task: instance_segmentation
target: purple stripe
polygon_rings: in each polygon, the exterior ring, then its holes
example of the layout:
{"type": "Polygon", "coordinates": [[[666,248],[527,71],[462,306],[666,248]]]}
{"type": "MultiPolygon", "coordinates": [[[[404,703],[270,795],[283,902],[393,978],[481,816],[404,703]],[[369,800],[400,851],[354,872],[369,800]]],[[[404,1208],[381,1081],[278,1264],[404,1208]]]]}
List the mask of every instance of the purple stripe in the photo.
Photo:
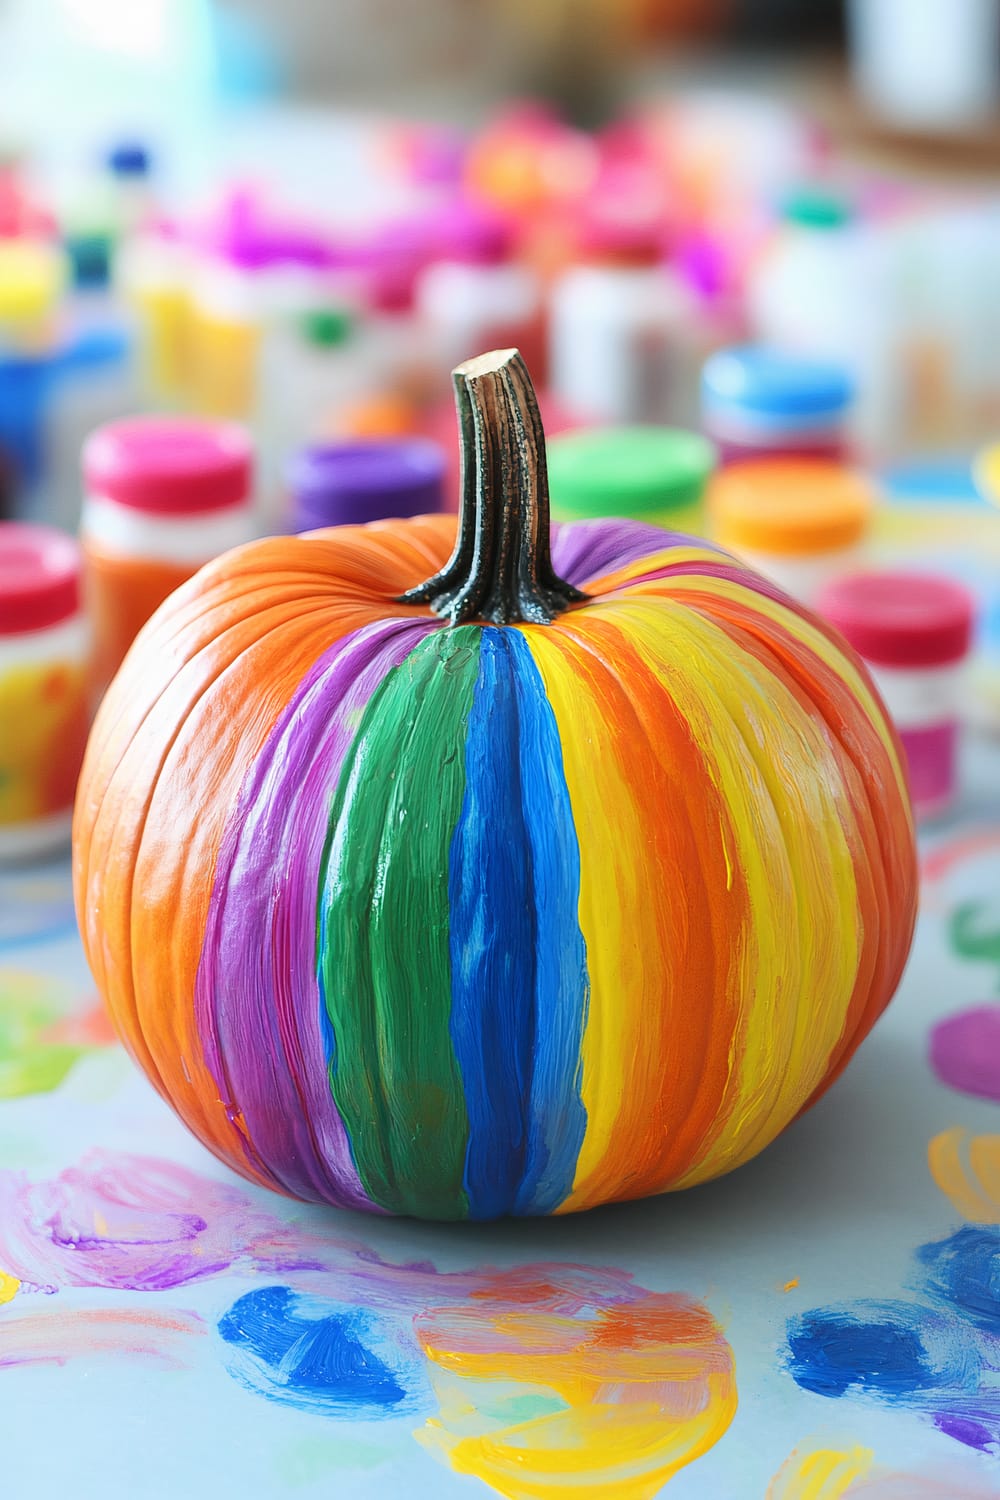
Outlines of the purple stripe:
{"type": "Polygon", "coordinates": [[[582,586],[604,574],[672,547],[696,545],[714,551],[720,550],[707,541],[631,519],[609,518],[561,524],[552,528],[552,556],[556,572],[570,583],[582,586]]]}
{"type": "Polygon", "coordinates": [[[207,1062],[231,1118],[240,1121],[252,1161],[287,1191],[304,1199],[371,1207],[355,1172],[347,1135],[330,1090],[320,1019],[320,998],[316,973],[316,931],[319,872],[332,799],[360,714],[379,683],[437,623],[428,619],[385,619],[346,636],[326,651],[303,679],[265,745],[243,787],[220,847],[195,992],[195,1011],[207,1062]]]}

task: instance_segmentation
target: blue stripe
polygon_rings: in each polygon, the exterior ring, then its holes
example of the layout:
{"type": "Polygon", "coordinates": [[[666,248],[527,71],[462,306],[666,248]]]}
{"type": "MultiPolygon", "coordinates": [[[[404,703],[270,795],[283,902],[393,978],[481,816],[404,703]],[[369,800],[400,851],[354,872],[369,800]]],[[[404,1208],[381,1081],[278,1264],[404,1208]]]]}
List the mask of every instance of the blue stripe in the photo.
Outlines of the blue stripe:
{"type": "Polygon", "coordinates": [[[557,724],[526,637],[516,630],[504,632],[516,665],[523,809],[531,853],[538,938],[536,950],[536,1035],[530,1103],[528,1152],[524,1177],[513,1212],[549,1215],[571,1192],[586,1125],[586,1112],[581,1099],[582,1067],[581,1048],[590,994],[585,942],[579,923],[580,857],[557,724]]]}
{"type": "Polygon", "coordinates": [[[586,1122],[580,1095],[580,1050],[588,993],[584,946],[578,923],[579,855],[556,725],[526,641],[518,630],[486,628],[482,631],[479,673],[467,730],[465,796],[451,846],[449,888],[452,987],[451,1036],[462,1078],[470,1131],[464,1175],[470,1219],[487,1219],[510,1213],[549,1213],[569,1194],[586,1122]]]}

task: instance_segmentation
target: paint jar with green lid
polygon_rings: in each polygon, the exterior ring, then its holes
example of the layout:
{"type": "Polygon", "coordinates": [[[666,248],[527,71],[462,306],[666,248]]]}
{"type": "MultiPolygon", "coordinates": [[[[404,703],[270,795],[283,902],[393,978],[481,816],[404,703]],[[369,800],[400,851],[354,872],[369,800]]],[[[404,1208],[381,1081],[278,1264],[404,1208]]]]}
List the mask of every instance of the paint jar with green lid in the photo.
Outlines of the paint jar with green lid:
{"type": "Polygon", "coordinates": [[[552,516],[563,521],[612,516],[626,517],[697,535],[704,534],[703,499],[707,482],[716,464],[716,450],[708,440],[696,433],[654,425],[574,431],[554,437],[548,444],[548,468],[552,516]]]}

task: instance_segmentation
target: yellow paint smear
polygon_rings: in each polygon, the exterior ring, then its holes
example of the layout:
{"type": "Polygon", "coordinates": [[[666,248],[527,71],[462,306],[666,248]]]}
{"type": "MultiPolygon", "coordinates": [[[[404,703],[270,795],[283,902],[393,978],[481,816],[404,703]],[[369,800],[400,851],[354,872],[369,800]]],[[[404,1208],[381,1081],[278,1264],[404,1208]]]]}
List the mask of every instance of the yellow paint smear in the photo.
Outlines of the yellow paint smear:
{"type": "Polygon", "coordinates": [[[13,1300],[20,1288],[21,1284],[20,1280],[16,1277],[0,1270],[0,1306],[13,1300]]]}
{"type": "Polygon", "coordinates": [[[783,1287],[783,1291],[787,1293],[799,1287],[799,1278],[796,1277],[791,1279],[784,1283],[783,1287]]]}
{"type": "Polygon", "coordinates": [[[458,1472],[473,1475],[510,1500],[652,1500],[672,1476],[718,1442],[735,1415],[737,1398],[731,1350],[707,1309],[685,1298],[650,1294],[643,1302],[621,1310],[606,1308],[584,1317],[498,1306],[434,1312],[418,1321],[418,1336],[431,1365],[430,1372],[441,1414],[416,1433],[418,1440],[458,1472]]]}
{"type": "Polygon", "coordinates": [[[840,1500],[848,1494],[854,1482],[868,1474],[874,1459],[873,1450],[858,1446],[849,1450],[819,1449],[803,1454],[796,1450],[789,1457],[775,1476],[766,1493],[766,1500],[840,1500]]]}
{"type": "Polygon", "coordinates": [[[932,1138],[928,1148],[928,1165],[935,1184],[969,1223],[1000,1225],[1000,1135],[991,1134],[973,1135],[963,1127],[953,1127],[932,1138]]]}

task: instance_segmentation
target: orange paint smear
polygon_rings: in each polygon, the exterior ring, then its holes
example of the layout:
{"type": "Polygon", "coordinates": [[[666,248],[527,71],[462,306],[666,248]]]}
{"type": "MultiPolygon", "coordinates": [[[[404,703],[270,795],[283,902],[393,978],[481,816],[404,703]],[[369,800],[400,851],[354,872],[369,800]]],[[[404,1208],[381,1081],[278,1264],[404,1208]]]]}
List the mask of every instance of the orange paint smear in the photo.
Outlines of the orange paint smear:
{"type": "Polygon", "coordinates": [[[195,1314],[176,1311],[166,1314],[125,1309],[59,1309],[49,1312],[3,1318],[0,1345],[0,1369],[36,1364],[64,1364],[75,1358],[128,1357],[156,1361],[172,1369],[187,1366],[188,1340],[206,1333],[205,1323],[195,1314]]]}
{"type": "Polygon", "coordinates": [[[969,1131],[958,1126],[937,1134],[930,1142],[928,1149],[928,1165],[935,1183],[957,1211],[970,1223],[1000,1225],[1000,1135],[992,1134],[971,1135],[969,1131]]]}
{"type": "Polygon", "coordinates": [[[417,1432],[418,1439],[462,1473],[475,1475],[509,1500],[594,1500],[613,1495],[618,1500],[651,1500],[671,1476],[709,1450],[728,1428],[737,1406],[733,1353],[707,1308],[682,1294],[656,1294],[632,1286],[622,1300],[620,1286],[603,1300],[595,1288],[584,1304],[566,1288],[542,1282],[518,1284],[516,1277],[497,1282],[465,1307],[435,1309],[415,1319],[416,1332],[428,1360],[442,1415],[417,1432]]]}

